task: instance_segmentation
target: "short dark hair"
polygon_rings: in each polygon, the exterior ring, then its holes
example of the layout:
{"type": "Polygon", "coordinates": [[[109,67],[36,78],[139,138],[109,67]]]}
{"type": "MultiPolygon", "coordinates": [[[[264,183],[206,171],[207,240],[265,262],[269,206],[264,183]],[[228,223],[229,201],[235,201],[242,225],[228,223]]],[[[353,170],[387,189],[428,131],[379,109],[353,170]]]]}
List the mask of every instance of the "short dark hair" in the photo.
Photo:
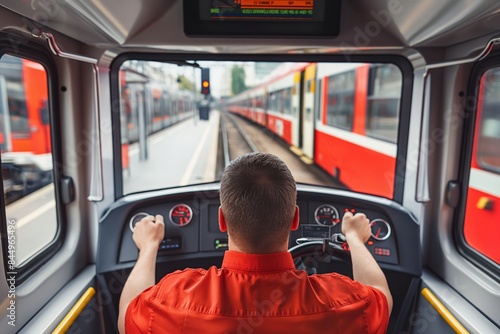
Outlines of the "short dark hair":
{"type": "Polygon", "coordinates": [[[225,169],[221,178],[220,193],[221,205],[230,236],[256,253],[265,253],[278,242],[288,237],[292,221],[295,213],[296,199],[297,194],[295,181],[290,171],[284,162],[273,154],[259,153],[250,153],[239,157],[230,163],[225,169]]]}

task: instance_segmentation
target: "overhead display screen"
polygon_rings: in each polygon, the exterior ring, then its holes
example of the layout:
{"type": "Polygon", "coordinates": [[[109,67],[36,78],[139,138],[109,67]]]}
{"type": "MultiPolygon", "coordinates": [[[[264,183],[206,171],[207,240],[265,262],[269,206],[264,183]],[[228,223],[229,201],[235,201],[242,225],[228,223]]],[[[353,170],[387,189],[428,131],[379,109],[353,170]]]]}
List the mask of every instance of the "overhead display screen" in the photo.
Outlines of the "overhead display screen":
{"type": "Polygon", "coordinates": [[[200,9],[200,15],[202,20],[233,20],[237,21],[242,20],[258,20],[269,21],[284,20],[321,21],[324,16],[324,2],[320,0],[262,0],[228,0],[224,1],[218,0],[205,1],[200,9]]]}
{"type": "Polygon", "coordinates": [[[289,37],[334,37],[338,35],[340,22],[340,0],[184,0],[184,29],[187,36],[213,36],[230,37],[234,36],[251,37],[274,37],[278,36],[289,37]]]}

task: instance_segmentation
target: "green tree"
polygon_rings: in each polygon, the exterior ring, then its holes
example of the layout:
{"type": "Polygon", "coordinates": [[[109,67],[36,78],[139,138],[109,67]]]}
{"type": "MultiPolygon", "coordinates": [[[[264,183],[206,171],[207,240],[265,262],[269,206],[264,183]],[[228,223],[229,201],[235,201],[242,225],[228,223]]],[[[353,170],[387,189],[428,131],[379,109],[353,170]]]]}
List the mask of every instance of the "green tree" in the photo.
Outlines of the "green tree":
{"type": "Polygon", "coordinates": [[[193,91],[194,89],[194,83],[185,77],[186,76],[180,75],[177,80],[179,84],[179,88],[185,90],[193,91]]]}
{"type": "Polygon", "coordinates": [[[238,66],[234,66],[231,73],[232,75],[232,79],[231,86],[233,95],[236,95],[243,91],[247,89],[246,85],[245,84],[245,72],[243,68],[238,66]]]}

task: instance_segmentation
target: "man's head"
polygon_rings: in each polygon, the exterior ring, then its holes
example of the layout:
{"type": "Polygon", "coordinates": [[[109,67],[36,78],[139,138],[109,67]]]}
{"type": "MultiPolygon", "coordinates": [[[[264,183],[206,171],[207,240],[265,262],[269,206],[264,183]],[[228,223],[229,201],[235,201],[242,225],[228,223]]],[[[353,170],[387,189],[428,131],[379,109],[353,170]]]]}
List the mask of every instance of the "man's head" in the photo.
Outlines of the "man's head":
{"type": "Polygon", "coordinates": [[[298,220],[296,213],[296,186],[295,181],[290,171],[283,161],[274,155],[261,153],[252,153],[238,157],[225,169],[221,179],[220,195],[222,212],[231,240],[241,248],[253,253],[267,253],[275,251],[277,244],[281,245],[288,240],[289,231],[293,226],[294,218],[298,220]]]}

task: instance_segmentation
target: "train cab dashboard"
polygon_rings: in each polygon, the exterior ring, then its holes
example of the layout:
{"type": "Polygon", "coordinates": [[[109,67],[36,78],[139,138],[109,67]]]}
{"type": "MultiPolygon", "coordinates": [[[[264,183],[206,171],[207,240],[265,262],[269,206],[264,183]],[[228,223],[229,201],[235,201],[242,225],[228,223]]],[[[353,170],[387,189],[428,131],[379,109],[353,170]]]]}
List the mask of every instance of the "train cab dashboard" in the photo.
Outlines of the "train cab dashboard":
{"type": "MultiPolygon", "coordinates": [[[[227,248],[227,234],[220,232],[218,224],[219,192],[219,183],[212,183],[129,195],[115,202],[101,219],[99,235],[97,274],[101,279],[104,287],[109,286],[118,277],[127,277],[137,258],[138,252],[132,238],[133,225],[146,214],[162,214],[165,219],[165,238],[160,246],[157,262],[157,281],[167,274],[176,270],[187,268],[204,268],[221,265],[224,252],[227,248]]],[[[372,227],[372,235],[366,245],[385,273],[394,299],[394,309],[389,326],[390,332],[402,326],[398,319],[408,319],[403,312],[410,312],[412,301],[417,292],[421,271],[419,226],[410,212],[394,201],[378,197],[316,186],[297,184],[297,202],[300,214],[300,224],[298,230],[290,232],[290,247],[307,241],[328,239],[342,247],[348,254],[348,247],[341,233],[341,220],[345,211],[365,213],[370,220],[372,227]]],[[[334,257],[327,262],[321,261],[316,268],[318,273],[335,271],[352,277],[351,264],[334,257]]],[[[113,291],[111,294],[116,308],[121,291],[113,291]]]]}

